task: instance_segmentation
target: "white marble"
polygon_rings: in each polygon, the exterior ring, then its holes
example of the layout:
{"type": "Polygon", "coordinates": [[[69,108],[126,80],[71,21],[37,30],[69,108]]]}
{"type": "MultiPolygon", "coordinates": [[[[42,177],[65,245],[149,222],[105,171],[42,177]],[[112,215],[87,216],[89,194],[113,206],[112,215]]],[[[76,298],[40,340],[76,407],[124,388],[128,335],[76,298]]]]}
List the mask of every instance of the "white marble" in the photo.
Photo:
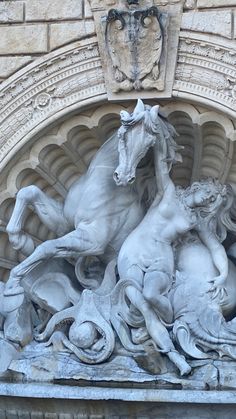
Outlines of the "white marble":
{"type": "MultiPolygon", "coordinates": [[[[229,232],[236,232],[236,227],[230,216],[234,195],[231,187],[211,178],[200,180],[185,188],[176,187],[169,174],[173,165],[182,161],[181,154],[182,146],[177,143],[177,134],[174,128],[162,114],[158,106],[147,106],[139,99],[133,112],[121,111],[121,127],[98,151],[85,174],[72,185],[63,203],[49,197],[37,187],[32,185],[22,189],[17,194],[15,207],[7,226],[9,238],[14,248],[25,254],[26,259],[13,268],[6,285],[2,285],[3,296],[1,302],[3,346],[13,345],[15,350],[4,368],[23,374],[30,380],[43,379],[49,370],[48,380],[71,377],[71,371],[62,371],[57,356],[62,350],[64,362],[69,353],[82,367],[83,377],[88,380],[88,365],[95,378],[98,371],[101,380],[114,375],[116,358],[123,355],[133,363],[134,378],[140,369],[159,376],[164,381],[181,384],[183,388],[199,388],[199,384],[215,388],[219,385],[214,360],[224,355],[228,361],[236,359],[236,326],[233,318],[236,306],[235,281],[236,267],[229,259],[222,243],[229,232]],[[27,206],[33,207],[38,217],[58,238],[46,241],[36,247],[31,237],[23,231],[27,206]],[[18,352],[14,345],[24,348],[21,359],[17,360],[18,352]],[[42,345],[44,341],[50,352],[41,355],[42,345]],[[104,370],[95,370],[96,366],[106,362],[104,370]],[[189,362],[192,358],[203,364],[189,362]],[[187,377],[193,369],[191,378],[187,377]]],[[[233,256],[234,244],[228,252],[233,256]]]]}

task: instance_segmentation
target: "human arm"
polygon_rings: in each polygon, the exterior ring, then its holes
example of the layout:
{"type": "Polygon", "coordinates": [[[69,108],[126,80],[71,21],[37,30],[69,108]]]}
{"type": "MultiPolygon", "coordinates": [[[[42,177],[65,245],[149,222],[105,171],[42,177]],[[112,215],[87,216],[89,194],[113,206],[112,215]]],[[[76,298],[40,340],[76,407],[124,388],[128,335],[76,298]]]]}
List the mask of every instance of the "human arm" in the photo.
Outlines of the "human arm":
{"type": "Polygon", "coordinates": [[[216,298],[219,294],[223,296],[225,291],[225,287],[224,287],[228,274],[228,260],[226,252],[223,246],[219,241],[213,232],[210,231],[206,228],[200,228],[202,229],[197,229],[199,236],[201,240],[207,247],[211,255],[213,262],[215,266],[219,272],[219,275],[215,277],[210,279],[209,282],[213,283],[212,287],[211,287],[210,291],[214,291],[214,298],[216,298]]]}
{"type": "Polygon", "coordinates": [[[165,134],[164,129],[161,125],[164,122],[160,121],[160,134],[155,144],[154,150],[155,172],[156,177],[158,194],[154,202],[154,205],[158,205],[163,198],[170,203],[174,199],[175,193],[175,186],[170,176],[170,169],[173,162],[169,155],[168,146],[168,139],[165,134]]]}
{"type": "Polygon", "coordinates": [[[170,169],[169,171],[169,166],[167,162],[167,144],[163,134],[162,134],[156,143],[154,148],[155,170],[158,192],[159,194],[163,195],[168,186],[173,185],[174,188],[174,185],[169,175],[170,169]]]}

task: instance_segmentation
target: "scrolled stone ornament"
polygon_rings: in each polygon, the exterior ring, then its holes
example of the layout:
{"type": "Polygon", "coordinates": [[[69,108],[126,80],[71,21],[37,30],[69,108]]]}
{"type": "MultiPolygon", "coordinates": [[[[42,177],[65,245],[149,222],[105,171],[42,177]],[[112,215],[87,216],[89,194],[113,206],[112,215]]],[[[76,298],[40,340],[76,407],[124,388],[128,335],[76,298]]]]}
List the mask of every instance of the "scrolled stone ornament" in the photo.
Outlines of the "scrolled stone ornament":
{"type": "Polygon", "coordinates": [[[38,341],[42,341],[52,336],[53,333],[57,325],[66,321],[70,320],[74,321],[70,327],[68,338],[64,335],[63,340],[63,344],[77,356],[80,361],[91,364],[96,364],[107,360],[114,351],[115,341],[115,335],[106,317],[106,303],[110,301],[105,297],[99,301],[96,301],[96,296],[91,290],[84,290],[81,297],[80,302],[76,305],[70,308],[55,314],[48,323],[46,329],[42,334],[35,336],[38,341]],[[98,334],[100,334],[100,345],[96,345],[100,348],[97,350],[92,347],[96,343],[98,334]],[[100,310],[98,309],[98,305],[100,305],[100,310]]]}

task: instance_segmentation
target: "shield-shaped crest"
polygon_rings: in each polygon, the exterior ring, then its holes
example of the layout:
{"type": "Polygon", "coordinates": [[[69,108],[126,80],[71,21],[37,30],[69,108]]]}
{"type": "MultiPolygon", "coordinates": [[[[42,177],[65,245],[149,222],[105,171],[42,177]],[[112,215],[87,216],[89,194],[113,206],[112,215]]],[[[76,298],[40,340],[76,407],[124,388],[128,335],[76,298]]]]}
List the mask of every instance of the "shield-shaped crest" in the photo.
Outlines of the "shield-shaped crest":
{"type": "Polygon", "coordinates": [[[106,35],[106,41],[108,50],[115,73],[115,78],[118,83],[128,79],[136,89],[141,82],[146,76],[151,74],[153,80],[157,80],[159,75],[159,63],[161,56],[163,44],[163,34],[160,16],[157,8],[154,6],[144,10],[139,10],[119,11],[114,9],[110,10],[107,18],[106,35]]]}

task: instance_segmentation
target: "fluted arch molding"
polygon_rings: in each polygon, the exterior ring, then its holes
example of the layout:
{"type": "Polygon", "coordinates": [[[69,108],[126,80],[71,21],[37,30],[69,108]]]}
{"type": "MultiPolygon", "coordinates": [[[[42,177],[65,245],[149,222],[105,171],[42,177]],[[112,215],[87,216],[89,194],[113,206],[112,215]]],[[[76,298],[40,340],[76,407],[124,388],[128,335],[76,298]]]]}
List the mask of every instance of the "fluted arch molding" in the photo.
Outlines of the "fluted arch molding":
{"type": "MultiPolygon", "coordinates": [[[[74,112],[106,102],[107,95],[96,36],[81,41],[73,43],[36,60],[16,73],[0,85],[0,171],[23,146],[33,138],[41,133],[43,129],[74,112]]],[[[233,119],[236,115],[236,101],[235,88],[232,82],[235,71],[233,64],[234,54],[232,42],[227,41],[222,45],[217,45],[217,38],[202,35],[194,38],[191,33],[181,32],[178,55],[178,59],[173,90],[173,98],[179,98],[184,101],[207,106],[220,114],[222,118],[233,119]],[[211,70],[215,75],[212,79],[212,84],[207,87],[204,84],[204,67],[208,74],[211,70]],[[187,68],[187,73],[199,74],[199,68],[204,65],[201,70],[201,78],[189,81],[185,76],[187,68]],[[214,52],[214,48],[221,48],[221,53],[208,59],[210,47],[214,52]],[[223,84],[222,76],[223,72],[225,76],[223,84]],[[220,85],[217,77],[222,80],[220,85]],[[198,71],[194,72],[195,67],[198,71]]],[[[196,113],[196,123],[201,123],[203,117],[196,113]]],[[[227,135],[232,138],[232,131],[228,122],[227,135]]],[[[179,102],[179,106],[185,107],[186,105],[179,102]]],[[[208,117],[205,113],[204,118],[208,117]]]]}

